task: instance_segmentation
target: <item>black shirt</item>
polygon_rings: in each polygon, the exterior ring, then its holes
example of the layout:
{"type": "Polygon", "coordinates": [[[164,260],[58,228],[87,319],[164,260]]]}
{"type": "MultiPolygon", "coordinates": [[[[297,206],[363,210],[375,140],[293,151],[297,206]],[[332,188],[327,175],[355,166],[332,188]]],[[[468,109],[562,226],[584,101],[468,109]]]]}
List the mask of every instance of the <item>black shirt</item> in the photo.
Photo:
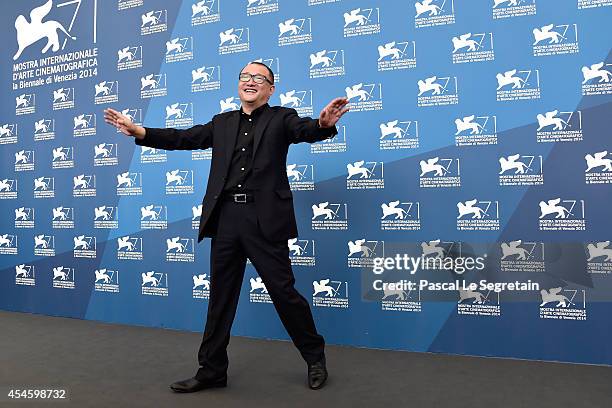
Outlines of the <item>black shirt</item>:
{"type": "Polygon", "coordinates": [[[266,103],[253,111],[250,115],[246,113],[240,107],[240,118],[238,134],[235,146],[232,155],[227,181],[224,187],[223,191],[230,191],[235,192],[248,190],[251,173],[252,163],[252,158],[255,127],[259,118],[264,110],[269,109],[269,105],[266,103]]]}

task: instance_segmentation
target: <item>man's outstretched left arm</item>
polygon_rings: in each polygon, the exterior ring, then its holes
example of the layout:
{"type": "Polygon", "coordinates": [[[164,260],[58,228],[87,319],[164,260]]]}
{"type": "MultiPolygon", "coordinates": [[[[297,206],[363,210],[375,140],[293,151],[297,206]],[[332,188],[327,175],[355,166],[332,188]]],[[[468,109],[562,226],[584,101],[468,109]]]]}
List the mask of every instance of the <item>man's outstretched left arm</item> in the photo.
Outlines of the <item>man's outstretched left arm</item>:
{"type": "Polygon", "coordinates": [[[321,112],[318,119],[304,118],[300,118],[295,110],[289,113],[285,120],[287,136],[289,143],[299,143],[303,142],[312,143],[334,137],[338,133],[335,125],[342,115],[350,109],[346,106],[349,101],[345,98],[334,98],[321,112]]]}

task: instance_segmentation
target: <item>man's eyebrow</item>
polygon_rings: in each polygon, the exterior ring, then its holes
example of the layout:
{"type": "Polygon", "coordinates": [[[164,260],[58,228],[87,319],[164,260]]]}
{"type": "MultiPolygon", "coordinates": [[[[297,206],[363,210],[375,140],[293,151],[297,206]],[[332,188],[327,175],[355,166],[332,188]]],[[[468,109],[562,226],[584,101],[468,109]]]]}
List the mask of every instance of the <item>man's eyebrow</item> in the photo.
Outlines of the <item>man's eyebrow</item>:
{"type": "Polygon", "coordinates": [[[260,73],[251,73],[247,71],[242,71],[241,74],[248,73],[246,74],[257,75],[264,76],[264,77],[267,75],[260,73]]]}

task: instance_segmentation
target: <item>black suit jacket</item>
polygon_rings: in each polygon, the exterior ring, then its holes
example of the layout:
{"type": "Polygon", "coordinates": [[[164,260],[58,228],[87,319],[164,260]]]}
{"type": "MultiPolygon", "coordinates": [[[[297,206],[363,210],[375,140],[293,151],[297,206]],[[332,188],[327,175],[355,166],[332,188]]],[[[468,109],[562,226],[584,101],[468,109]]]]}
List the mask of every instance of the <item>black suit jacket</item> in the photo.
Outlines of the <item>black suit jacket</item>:
{"type": "MultiPolygon", "coordinates": [[[[311,143],[334,137],[337,133],[336,127],[328,128],[319,128],[317,120],[309,118],[300,118],[294,109],[275,106],[264,110],[258,119],[254,135],[252,171],[249,190],[253,190],[258,221],[263,234],[270,241],[280,241],[296,237],[298,233],[293,204],[293,196],[290,189],[286,169],[286,160],[289,144],[305,142],[311,143]]],[[[202,215],[199,226],[198,243],[205,237],[213,237],[216,231],[216,219],[214,212],[225,184],[238,132],[240,115],[238,110],[215,115],[208,123],[185,129],[170,129],[146,128],[146,135],[144,139],[135,139],[135,144],[166,150],[191,150],[212,148],[212,159],[206,191],[202,205],[202,215]]]]}

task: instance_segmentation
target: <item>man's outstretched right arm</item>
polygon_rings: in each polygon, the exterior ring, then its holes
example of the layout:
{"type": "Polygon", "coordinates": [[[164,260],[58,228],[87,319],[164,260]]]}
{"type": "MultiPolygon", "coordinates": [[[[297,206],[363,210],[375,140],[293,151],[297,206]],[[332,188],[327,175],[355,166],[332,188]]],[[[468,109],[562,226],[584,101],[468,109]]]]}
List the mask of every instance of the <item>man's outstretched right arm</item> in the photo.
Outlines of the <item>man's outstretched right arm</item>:
{"type": "Polygon", "coordinates": [[[212,120],[204,125],[197,125],[187,129],[174,129],[170,128],[166,129],[143,127],[132,123],[130,119],[119,112],[109,108],[104,111],[104,117],[106,122],[114,126],[125,135],[134,137],[136,145],[151,147],[166,150],[187,150],[206,149],[213,146],[213,142],[214,126],[212,120]]]}
{"type": "Polygon", "coordinates": [[[167,150],[186,150],[207,149],[213,146],[213,125],[211,121],[204,125],[197,125],[187,129],[182,129],[166,128],[168,129],[144,127],[145,135],[142,139],[136,138],[135,142],[137,145],[157,148],[167,150]]]}

